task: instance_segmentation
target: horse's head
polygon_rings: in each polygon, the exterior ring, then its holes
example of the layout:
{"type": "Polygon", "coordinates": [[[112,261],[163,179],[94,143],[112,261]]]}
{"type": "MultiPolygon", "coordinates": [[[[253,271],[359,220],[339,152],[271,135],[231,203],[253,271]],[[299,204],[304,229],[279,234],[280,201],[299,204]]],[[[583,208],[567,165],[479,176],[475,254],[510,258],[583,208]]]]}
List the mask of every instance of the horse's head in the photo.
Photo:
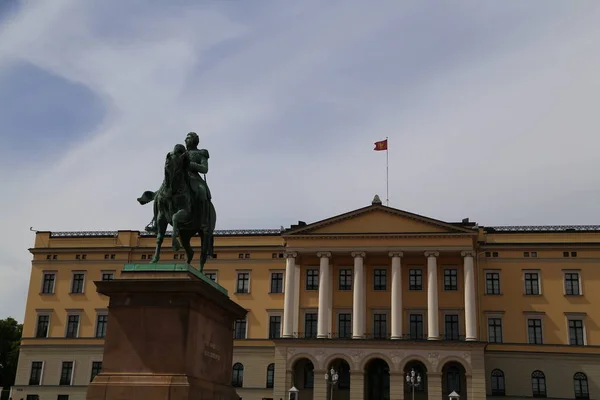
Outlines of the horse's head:
{"type": "Polygon", "coordinates": [[[169,187],[175,190],[180,189],[179,187],[171,187],[174,185],[179,186],[181,182],[187,178],[187,172],[188,158],[185,147],[180,144],[175,146],[174,150],[167,154],[165,162],[165,181],[169,187]]]}

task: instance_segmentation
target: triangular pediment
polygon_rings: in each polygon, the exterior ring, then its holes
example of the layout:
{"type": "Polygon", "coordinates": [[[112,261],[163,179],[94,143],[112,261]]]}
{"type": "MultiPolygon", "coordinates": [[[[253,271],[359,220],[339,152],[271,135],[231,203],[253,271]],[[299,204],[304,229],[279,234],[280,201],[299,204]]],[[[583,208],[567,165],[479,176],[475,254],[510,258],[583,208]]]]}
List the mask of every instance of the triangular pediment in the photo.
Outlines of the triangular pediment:
{"type": "Polygon", "coordinates": [[[285,235],[293,236],[298,235],[311,235],[378,234],[475,234],[476,230],[456,224],[452,224],[396,209],[380,205],[373,205],[367,207],[290,230],[285,235]]]}

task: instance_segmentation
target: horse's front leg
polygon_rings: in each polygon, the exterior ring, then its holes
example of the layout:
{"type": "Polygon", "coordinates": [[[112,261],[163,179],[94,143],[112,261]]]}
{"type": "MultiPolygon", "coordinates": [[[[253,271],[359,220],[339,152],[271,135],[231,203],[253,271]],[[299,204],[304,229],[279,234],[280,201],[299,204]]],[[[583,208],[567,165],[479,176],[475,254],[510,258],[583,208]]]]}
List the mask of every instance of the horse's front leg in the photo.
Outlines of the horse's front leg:
{"type": "Polygon", "coordinates": [[[164,219],[160,213],[157,218],[157,225],[158,227],[157,231],[157,235],[155,251],[154,255],[150,263],[157,263],[160,259],[160,254],[161,248],[164,238],[168,224],[165,218],[164,219]]]}
{"type": "Polygon", "coordinates": [[[185,231],[182,231],[184,232],[180,234],[181,242],[181,243],[186,252],[186,260],[187,264],[191,264],[194,254],[194,252],[191,246],[190,242],[191,238],[191,234],[190,234],[185,231]]]}
{"type": "Polygon", "coordinates": [[[173,221],[173,226],[172,243],[173,251],[179,251],[181,247],[180,241],[178,240],[180,235],[180,230],[179,226],[181,222],[187,221],[188,213],[184,210],[179,210],[174,214],[172,219],[173,221]]]}

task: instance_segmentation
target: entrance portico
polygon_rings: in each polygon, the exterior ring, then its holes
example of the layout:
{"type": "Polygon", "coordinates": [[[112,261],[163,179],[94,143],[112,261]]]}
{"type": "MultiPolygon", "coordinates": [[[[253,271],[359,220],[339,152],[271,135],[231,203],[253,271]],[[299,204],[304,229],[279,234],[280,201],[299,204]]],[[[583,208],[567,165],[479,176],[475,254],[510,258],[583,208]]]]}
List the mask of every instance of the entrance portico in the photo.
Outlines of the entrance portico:
{"type": "Polygon", "coordinates": [[[427,341],[357,340],[320,340],[281,339],[276,341],[276,354],[280,362],[276,362],[275,375],[286,379],[276,379],[274,394],[275,398],[285,398],[288,389],[293,386],[300,389],[300,400],[321,399],[331,399],[331,388],[325,378],[325,373],[333,366],[340,376],[340,386],[334,386],[333,400],[370,400],[411,398],[410,388],[405,383],[405,375],[413,369],[422,375],[422,385],[416,389],[415,400],[445,400],[450,392],[454,390],[461,395],[461,399],[477,400],[485,398],[484,343],[470,342],[453,343],[442,341],[431,342],[427,341]]]}

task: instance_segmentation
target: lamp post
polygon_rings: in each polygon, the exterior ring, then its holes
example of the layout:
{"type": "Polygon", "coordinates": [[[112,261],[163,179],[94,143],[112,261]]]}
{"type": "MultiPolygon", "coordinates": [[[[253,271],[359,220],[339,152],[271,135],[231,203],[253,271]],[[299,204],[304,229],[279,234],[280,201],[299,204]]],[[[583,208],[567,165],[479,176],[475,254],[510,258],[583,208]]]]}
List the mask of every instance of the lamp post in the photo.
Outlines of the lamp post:
{"type": "Polygon", "coordinates": [[[419,386],[421,383],[421,378],[420,374],[416,374],[414,369],[412,369],[411,372],[406,374],[406,383],[411,387],[412,391],[412,400],[414,400],[415,390],[415,388],[419,386]]]}
{"type": "Polygon", "coordinates": [[[329,382],[331,386],[330,393],[330,400],[333,400],[333,393],[334,385],[338,382],[339,376],[338,374],[333,367],[329,370],[329,374],[325,372],[325,378],[326,382],[329,382]]]}

